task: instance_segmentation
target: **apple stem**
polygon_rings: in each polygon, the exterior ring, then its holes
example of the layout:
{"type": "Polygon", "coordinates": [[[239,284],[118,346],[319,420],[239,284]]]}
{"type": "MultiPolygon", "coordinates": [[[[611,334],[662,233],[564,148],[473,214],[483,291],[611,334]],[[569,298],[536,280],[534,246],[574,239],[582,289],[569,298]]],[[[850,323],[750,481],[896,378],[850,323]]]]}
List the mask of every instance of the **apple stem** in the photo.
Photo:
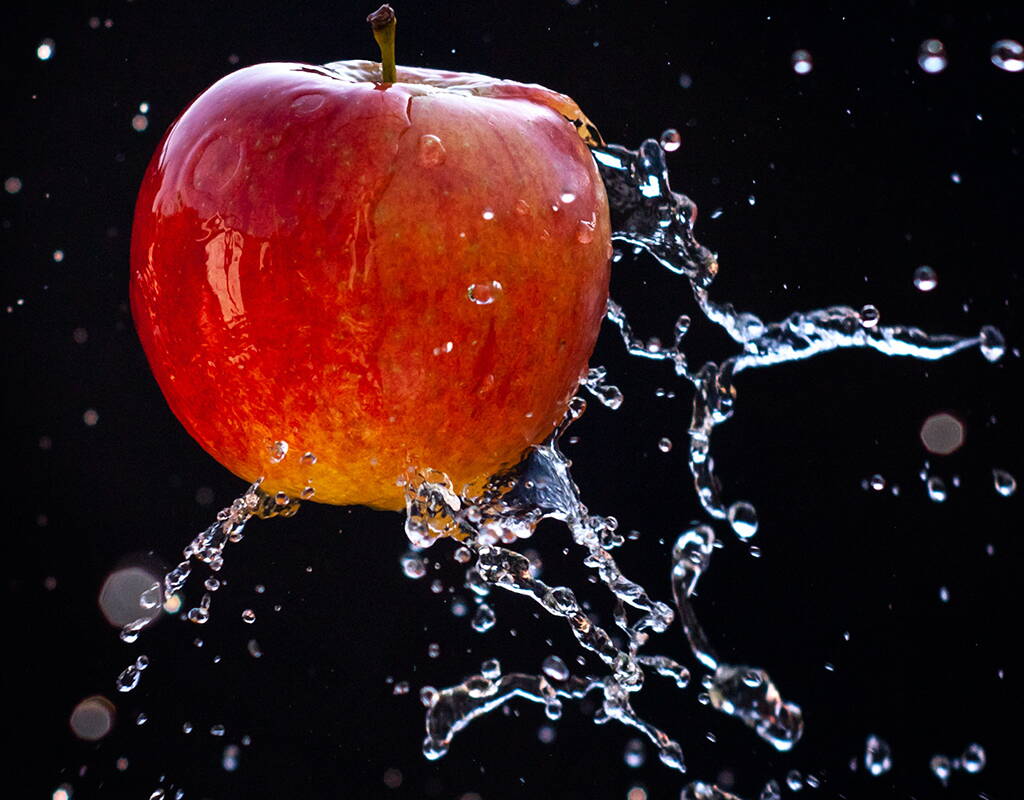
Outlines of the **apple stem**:
{"type": "Polygon", "coordinates": [[[380,49],[382,82],[388,84],[397,82],[395,51],[396,16],[392,6],[385,4],[367,17],[372,29],[374,37],[380,49]]]}

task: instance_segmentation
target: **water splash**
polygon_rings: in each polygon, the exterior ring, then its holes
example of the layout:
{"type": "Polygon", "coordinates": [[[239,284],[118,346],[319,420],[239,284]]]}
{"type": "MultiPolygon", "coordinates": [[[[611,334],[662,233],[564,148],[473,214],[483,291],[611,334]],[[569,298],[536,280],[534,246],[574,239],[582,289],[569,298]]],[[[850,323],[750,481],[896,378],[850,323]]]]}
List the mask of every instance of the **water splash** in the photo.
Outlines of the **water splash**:
{"type": "MultiPolygon", "coordinates": [[[[803,734],[800,706],[784,700],[764,668],[721,662],[692,604],[698,582],[709,567],[718,540],[710,524],[695,525],[678,536],[668,574],[674,609],[623,574],[610,551],[626,543],[615,518],[592,514],[582,502],[558,443],[563,433],[587,408],[582,396],[570,403],[564,422],[547,441],[532,448],[522,463],[493,477],[479,496],[458,495],[445,473],[421,468],[406,476],[406,532],[414,551],[445,538],[455,549],[455,560],[467,566],[465,586],[480,600],[471,625],[482,634],[495,625],[492,605],[482,601],[495,589],[522,595],[568,626],[581,649],[595,657],[601,669],[577,675],[557,656],[546,658],[539,674],[502,673],[499,666],[483,666],[481,672],[447,688],[424,687],[420,696],[426,708],[424,754],[433,760],[447,754],[454,736],[474,720],[518,697],[543,705],[549,719],[558,719],[564,702],[598,695],[597,724],[613,720],[641,732],[654,746],[662,762],[681,773],[687,771],[680,743],[636,713],[630,698],[641,691],[649,674],[671,679],[680,691],[691,687],[690,668],[664,655],[646,652],[651,636],[671,630],[677,616],[697,666],[704,671],[697,700],[741,721],[780,752],[790,749],[803,734]],[[510,547],[532,535],[543,519],[564,523],[584,563],[613,597],[615,636],[597,623],[567,586],[550,585],[540,579],[529,558],[510,547]]],[[[692,201],[670,189],[663,144],[648,139],[635,151],[614,145],[593,152],[609,194],[615,242],[633,246],[687,281],[699,312],[739,346],[738,352],[721,363],[691,364],[683,347],[692,316],[680,313],[667,345],[658,337],[641,338],[634,332],[622,307],[609,300],[606,314],[632,356],[668,363],[674,374],[694,387],[687,460],[698,499],[711,520],[727,521],[739,539],[748,541],[761,526],[755,507],[742,499],[727,504],[712,456],[712,432],[734,414],[738,394],[734,378],[745,370],[801,360],[838,349],[857,348],[933,361],[976,346],[990,362],[1000,359],[1006,347],[1000,332],[988,326],[976,337],[931,335],[912,327],[881,324],[878,309],[841,306],[798,312],[774,323],[711,298],[710,287],[720,267],[716,254],[699,244],[692,231],[698,210],[692,201]]],[[[263,493],[257,481],[186,547],[183,560],[139,600],[144,614],[124,628],[122,637],[131,642],[155,617],[153,609],[174,599],[192,574],[194,563],[204,563],[214,576],[222,567],[226,544],[240,541],[251,517],[292,516],[300,504],[290,497],[263,493]]],[[[602,367],[594,367],[581,386],[608,407],[617,409],[624,399],[602,367]]],[[[716,786],[697,781],[683,789],[683,798],[734,798],[716,786]]],[[[401,561],[406,576],[416,578],[425,573],[425,563],[412,552],[401,561]]],[[[210,591],[186,616],[199,624],[209,618],[210,591]]],[[[778,796],[778,783],[769,782],[761,796],[778,796]]],[[[1005,494],[1010,481],[997,474],[996,489],[1005,494]]],[[[796,772],[786,780],[791,789],[804,783],[796,772]]],[[[125,680],[138,682],[138,667],[133,665],[125,680]]],[[[468,298],[478,303],[483,297],[473,286],[468,298]]]]}
{"type": "Polygon", "coordinates": [[[158,618],[157,610],[161,605],[166,609],[176,608],[180,601],[179,594],[192,574],[193,561],[207,565],[212,574],[203,583],[208,591],[203,595],[199,605],[186,611],[186,618],[197,624],[205,624],[209,618],[212,592],[217,590],[220,584],[215,576],[223,567],[225,546],[242,541],[246,523],[254,516],[265,519],[277,516],[289,517],[297,513],[300,506],[299,501],[282,494],[271,496],[260,489],[261,479],[251,484],[242,495],[218,513],[214,522],[193,539],[183,552],[183,560],[165,575],[162,585],[156,582],[139,597],[141,616],[123,626],[120,635],[122,640],[129,643],[136,641],[140,632],[158,618]]]}
{"type": "Polygon", "coordinates": [[[686,314],[677,317],[671,346],[651,348],[633,331],[622,307],[609,300],[607,318],[617,328],[630,355],[669,362],[676,375],[689,381],[695,389],[691,422],[689,462],[698,496],[707,513],[718,519],[727,519],[730,507],[723,502],[710,451],[713,428],[732,417],[737,396],[733,378],[745,370],[807,359],[833,350],[855,348],[872,349],[889,356],[905,356],[932,361],[978,346],[988,361],[998,361],[1006,350],[1002,334],[992,326],[984,326],[977,336],[930,335],[915,327],[878,324],[877,308],[857,310],[844,305],[793,313],[781,321],[766,323],[753,313],[738,310],[730,303],[713,302],[708,289],[719,269],[718,258],[695,240],[693,229],[697,208],[691,200],[671,190],[663,151],[655,140],[646,140],[636,152],[614,144],[594,154],[609,192],[615,240],[637,246],[675,273],[686,276],[699,309],[710,322],[720,326],[742,350],[719,365],[711,362],[692,368],[681,345],[692,321],[686,314]]]}
{"type": "MultiPolygon", "coordinates": [[[[453,686],[425,691],[426,721],[425,756],[436,759],[448,752],[453,737],[473,720],[518,696],[544,705],[553,719],[560,712],[561,702],[595,693],[603,699],[594,722],[614,720],[640,731],[654,744],[662,761],[681,772],[686,770],[680,743],[636,714],[629,697],[642,690],[647,672],[673,678],[680,690],[689,686],[690,670],[665,656],[641,652],[652,634],[669,630],[677,612],[694,658],[706,671],[701,699],[716,709],[739,719],[781,752],[792,748],[804,731],[800,706],[784,700],[764,669],[720,662],[691,604],[699,578],[708,569],[717,538],[711,525],[698,525],[679,535],[674,548],[670,579],[676,612],[621,573],[610,551],[624,543],[614,518],[591,514],[581,502],[557,442],[568,426],[584,412],[586,402],[576,397],[562,425],[544,444],[534,447],[519,466],[494,477],[479,497],[458,496],[442,472],[419,473],[407,483],[407,533],[415,546],[424,547],[444,536],[454,537],[476,557],[467,574],[467,586],[483,595],[491,586],[528,597],[553,616],[564,619],[581,647],[602,661],[604,674],[572,675],[567,668],[540,674],[474,675],[453,686]],[[529,558],[505,546],[530,536],[543,518],[564,522],[584,560],[615,598],[614,622],[627,643],[622,647],[586,613],[569,587],[548,585],[531,573],[529,558]]],[[[976,346],[990,362],[999,359],[1005,347],[1000,332],[989,326],[973,337],[928,334],[914,327],[881,324],[878,308],[837,306],[794,313],[773,323],[711,298],[709,288],[720,266],[716,255],[698,243],[693,233],[696,205],[670,188],[662,144],[648,139],[635,151],[614,145],[593,152],[609,194],[615,242],[630,244],[688,282],[699,311],[740,346],[739,352],[722,362],[691,366],[682,345],[692,319],[684,313],[677,318],[669,346],[656,337],[642,339],[633,330],[622,307],[609,300],[606,317],[617,329],[630,355],[666,363],[694,388],[689,437],[689,465],[698,499],[711,519],[727,520],[740,539],[749,539],[759,529],[756,508],[744,501],[725,503],[711,453],[711,432],[734,414],[737,392],[733,378],[744,370],[801,360],[838,349],[857,348],[933,361],[976,346]]],[[[582,387],[614,409],[622,402],[621,392],[605,383],[607,372],[599,366],[591,370],[582,387]]],[[[732,798],[714,785],[696,782],[683,789],[683,797],[732,798]]]]}

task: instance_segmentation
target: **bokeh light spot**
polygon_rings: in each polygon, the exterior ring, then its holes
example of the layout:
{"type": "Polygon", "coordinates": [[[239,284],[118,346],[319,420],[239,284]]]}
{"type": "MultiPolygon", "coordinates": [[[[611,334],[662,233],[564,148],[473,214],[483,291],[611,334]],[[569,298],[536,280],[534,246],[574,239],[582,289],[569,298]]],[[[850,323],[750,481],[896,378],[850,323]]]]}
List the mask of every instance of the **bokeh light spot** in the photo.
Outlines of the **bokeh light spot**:
{"type": "Polygon", "coordinates": [[[949,413],[941,412],[930,416],[924,422],[920,431],[920,438],[925,448],[931,453],[938,455],[947,455],[953,453],[963,445],[965,437],[965,426],[961,421],[949,413]]]}
{"type": "Polygon", "coordinates": [[[104,616],[111,625],[120,628],[138,619],[145,617],[154,617],[159,613],[160,605],[147,608],[140,603],[142,595],[160,582],[158,578],[140,567],[128,567],[111,573],[102,586],[98,600],[100,608],[104,616]]]}
{"type": "Polygon", "coordinates": [[[96,695],[85,698],[76,705],[71,714],[69,723],[73,733],[80,739],[87,741],[96,741],[107,735],[113,727],[115,715],[115,706],[103,696],[96,695]]]}

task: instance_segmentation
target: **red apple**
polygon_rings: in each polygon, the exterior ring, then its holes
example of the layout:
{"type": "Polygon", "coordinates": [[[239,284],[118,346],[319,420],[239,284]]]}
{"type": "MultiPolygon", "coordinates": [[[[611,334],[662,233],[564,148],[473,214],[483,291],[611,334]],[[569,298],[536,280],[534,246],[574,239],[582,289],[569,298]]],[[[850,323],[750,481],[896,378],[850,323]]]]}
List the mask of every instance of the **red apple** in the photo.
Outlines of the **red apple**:
{"type": "Polygon", "coordinates": [[[410,467],[444,470],[459,488],[476,487],[552,431],[584,373],[606,308],[611,234],[606,194],[586,142],[597,134],[572,100],[545,88],[474,75],[399,67],[395,83],[381,83],[378,63],[342,62],[321,67],[276,62],[245,68],[220,80],[193,102],[169,129],[147,169],[138,200],[132,238],[131,310],[150,365],[171,408],[193,437],[224,466],[249,482],[264,475],[264,488],[330,503],[402,508],[401,481],[410,467]]]}

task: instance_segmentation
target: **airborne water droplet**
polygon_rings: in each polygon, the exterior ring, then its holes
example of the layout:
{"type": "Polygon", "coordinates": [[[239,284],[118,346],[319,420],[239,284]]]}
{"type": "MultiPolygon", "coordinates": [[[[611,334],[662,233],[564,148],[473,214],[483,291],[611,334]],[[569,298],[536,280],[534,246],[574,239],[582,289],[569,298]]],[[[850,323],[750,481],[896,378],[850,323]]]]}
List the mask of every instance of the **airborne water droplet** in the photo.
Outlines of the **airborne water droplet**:
{"type": "Polygon", "coordinates": [[[867,328],[871,328],[876,327],[880,319],[880,311],[873,305],[868,304],[862,307],[859,313],[860,323],[867,328]]]}
{"type": "Polygon", "coordinates": [[[929,767],[933,775],[945,786],[947,783],[951,773],[951,764],[949,758],[943,755],[935,755],[930,760],[929,767]]]}
{"type": "Polygon", "coordinates": [[[942,41],[935,39],[927,39],[921,43],[918,53],[918,63],[922,70],[931,74],[935,74],[943,71],[946,67],[948,63],[945,47],[942,41]]]}
{"type": "Polygon", "coordinates": [[[663,150],[667,152],[673,152],[678,150],[681,145],[681,134],[675,129],[670,128],[664,131],[660,137],[659,142],[663,150]]]}
{"type": "Polygon", "coordinates": [[[873,776],[878,776],[886,773],[892,768],[891,749],[885,741],[874,735],[870,735],[866,741],[864,756],[864,764],[869,773],[873,776]]]}
{"type": "Polygon", "coordinates": [[[993,44],[991,52],[991,62],[997,67],[1008,72],[1019,72],[1024,70],[1024,46],[1018,41],[1010,39],[1002,39],[993,44]]]}
{"type": "Polygon", "coordinates": [[[225,771],[232,772],[238,769],[238,760],[240,752],[240,748],[236,745],[227,745],[224,750],[222,757],[222,766],[225,771]]]}
{"type": "Polygon", "coordinates": [[[976,743],[970,743],[961,756],[959,761],[962,768],[965,772],[974,774],[980,772],[984,767],[987,761],[986,754],[982,746],[976,743]]]}
{"type": "Polygon", "coordinates": [[[738,537],[744,540],[750,539],[758,531],[758,520],[756,510],[750,502],[740,501],[732,504],[728,510],[728,519],[731,526],[738,537]]]}
{"type": "Polygon", "coordinates": [[[980,348],[983,355],[989,362],[996,362],[1002,357],[1005,351],[1005,340],[1001,332],[996,328],[992,326],[984,326],[980,332],[980,348]]]}
{"type": "Polygon", "coordinates": [[[628,767],[637,768],[644,764],[646,760],[646,752],[643,742],[637,738],[632,738],[627,742],[624,753],[624,760],[628,767]]]}
{"type": "Polygon", "coordinates": [[[541,667],[542,671],[546,677],[558,681],[566,681],[570,676],[570,672],[568,667],[562,659],[556,655],[549,655],[544,660],[541,667]]]}
{"type": "Polygon", "coordinates": [[[998,494],[1004,497],[1012,496],[1015,492],[1017,487],[1016,479],[1009,472],[999,469],[993,469],[992,473],[993,475],[994,486],[998,494]]]}
{"type": "Polygon", "coordinates": [[[486,604],[481,604],[477,609],[473,617],[471,624],[474,630],[480,633],[484,633],[492,628],[496,621],[496,616],[493,610],[486,604]]]}
{"type": "Polygon", "coordinates": [[[935,502],[944,502],[947,498],[947,491],[945,483],[942,479],[937,476],[930,476],[926,482],[926,487],[929,498],[935,502]]]}
{"type": "Polygon", "coordinates": [[[930,266],[922,265],[915,270],[913,280],[914,286],[920,291],[925,292],[929,292],[936,288],[937,284],[937,274],[930,266]]]}
{"type": "Polygon", "coordinates": [[[501,676],[501,665],[499,659],[488,659],[481,664],[481,675],[487,679],[494,680],[501,676]]]}
{"type": "Polygon", "coordinates": [[[811,55],[807,50],[799,49],[792,53],[791,58],[792,67],[795,73],[799,75],[805,75],[811,72],[813,68],[813,60],[811,55]]]}
{"type": "Polygon", "coordinates": [[[147,610],[151,610],[156,608],[161,604],[162,598],[161,584],[155,582],[144,592],[140,595],[139,602],[140,607],[147,610]]]}
{"type": "Polygon", "coordinates": [[[253,610],[249,609],[245,609],[242,613],[242,619],[246,624],[251,624],[256,620],[256,616],[253,610]]]}
{"type": "Polygon", "coordinates": [[[37,58],[42,61],[47,61],[51,59],[55,53],[56,46],[54,40],[50,38],[46,38],[41,41],[36,50],[37,58]]]}
{"type": "Polygon", "coordinates": [[[426,574],[427,568],[425,560],[419,555],[412,553],[406,553],[400,561],[404,575],[411,579],[417,579],[421,578],[426,574]]]}
{"type": "Polygon", "coordinates": [[[135,663],[127,667],[121,672],[116,681],[116,686],[119,692],[129,692],[136,688],[140,679],[140,671],[135,663]]]}

